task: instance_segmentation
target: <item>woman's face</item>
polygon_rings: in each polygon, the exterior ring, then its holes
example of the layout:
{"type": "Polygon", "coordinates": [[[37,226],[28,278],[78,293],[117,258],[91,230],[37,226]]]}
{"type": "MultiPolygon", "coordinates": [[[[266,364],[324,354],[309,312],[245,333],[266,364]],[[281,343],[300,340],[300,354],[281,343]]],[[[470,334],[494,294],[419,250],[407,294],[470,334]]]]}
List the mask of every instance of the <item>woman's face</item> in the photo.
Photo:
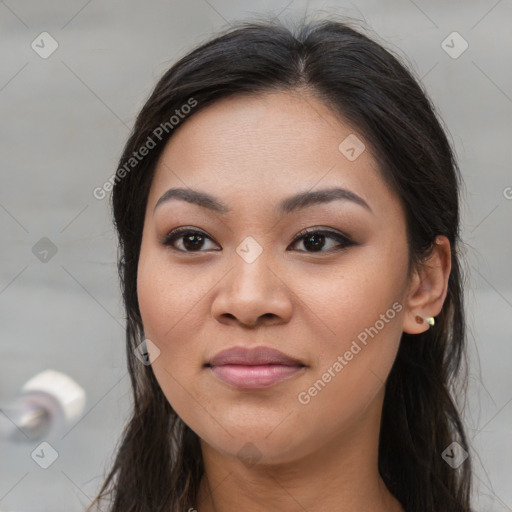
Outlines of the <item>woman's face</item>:
{"type": "Polygon", "coordinates": [[[358,432],[375,435],[387,376],[395,358],[404,325],[405,302],[408,290],[405,215],[397,197],[385,186],[366,141],[318,100],[310,96],[281,92],[254,97],[238,96],[222,100],[191,116],[173,135],[160,158],[148,198],[138,272],[138,299],[154,373],[171,406],[211,451],[261,463],[285,463],[318,451],[332,442],[339,447],[358,432]],[[246,365],[206,366],[217,353],[233,347],[271,347],[300,362],[298,367],[262,364],[256,369],[246,365]],[[167,194],[167,200],[158,201],[173,188],[212,196],[204,207],[167,194]],[[334,193],[329,200],[314,200],[317,192],[339,188],[358,196],[356,200],[334,193]],[[182,225],[189,229],[164,244],[169,232],[182,225]],[[312,200],[289,200],[298,194],[312,194],[312,200]],[[222,203],[222,210],[209,209],[215,203],[222,203]],[[297,238],[304,228],[310,233],[297,238]]]}

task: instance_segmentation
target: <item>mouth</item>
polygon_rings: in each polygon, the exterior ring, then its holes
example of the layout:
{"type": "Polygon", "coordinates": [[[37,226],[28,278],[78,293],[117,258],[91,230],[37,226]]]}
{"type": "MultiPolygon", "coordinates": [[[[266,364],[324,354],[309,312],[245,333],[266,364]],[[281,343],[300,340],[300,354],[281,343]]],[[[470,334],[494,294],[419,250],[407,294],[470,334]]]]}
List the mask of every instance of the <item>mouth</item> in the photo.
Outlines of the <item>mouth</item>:
{"type": "Polygon", "coordinates": [[[251,366],[265,366],[270,365],[293,366],[305,366],[303,362],[276,349],[269,347],[256,347],[251,349],[241,346],[236,346],[217,353],[207,363],[208,366],[236,365],[251,366]]]}
{"type": "Polygon", "coordinates": [[[240,389],[256,389],[267,388],[296,375],[300,372],[304,372],[306,367],[302,365],[266,364],[253,364],[249,365],[229,364],[215,366],[206,365],[210,370],[212,374],[223,382],[240,389]]]}
{"type": "Polygon", "coordinates": [[[223,382],[240,389],[257,389],[269,387],[305,371],[307,366],[301,361],[278,350],[270,347],[258,347],[250,349],[240,346],[219,352],[204,365],[214,376],[223,382]]]}

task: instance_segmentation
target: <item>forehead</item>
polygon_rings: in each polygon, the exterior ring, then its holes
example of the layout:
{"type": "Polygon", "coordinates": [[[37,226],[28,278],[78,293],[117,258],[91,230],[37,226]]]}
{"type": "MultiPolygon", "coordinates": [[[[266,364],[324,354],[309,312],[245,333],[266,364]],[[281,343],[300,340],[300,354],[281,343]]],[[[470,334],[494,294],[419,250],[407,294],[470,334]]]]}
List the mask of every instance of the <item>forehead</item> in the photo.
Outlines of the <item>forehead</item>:
{"type": "Polygon", "coordinates": [[[188,187],[212,192],[224,202],[245,204],[249,201],[276,203],[295,192],[339,186],[350,190],[360,196],[378,211],[388,201],[397,201],[382,179],[377,164],[364,137],[314,96],[296,92],[267,93],[255,96],[237,95],[220,100],[190,116],[172,135],[160,157],[151,188],[148,207],[154,206],[161,195],[171,187],[188,187]],[[345,150],[354,147],[356,158],[345,150]]]}

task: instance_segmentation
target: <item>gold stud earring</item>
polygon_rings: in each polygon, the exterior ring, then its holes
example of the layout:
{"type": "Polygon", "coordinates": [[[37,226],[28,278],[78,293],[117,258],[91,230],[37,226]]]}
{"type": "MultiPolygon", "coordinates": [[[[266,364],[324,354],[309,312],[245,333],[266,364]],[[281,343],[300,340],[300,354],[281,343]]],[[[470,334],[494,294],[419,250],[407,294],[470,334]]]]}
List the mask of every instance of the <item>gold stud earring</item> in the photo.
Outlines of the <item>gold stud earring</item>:
{"type": "MultiPolygon", "coordinates": [[[[434,317],[427,317],[426,319],[427,323],[431,326],[435,325],[435,321],[434,317]]],[[[416,318],[417,323],[419,324],[423,323],[423,319],[421,316],[417,315],[416,318]]]]}

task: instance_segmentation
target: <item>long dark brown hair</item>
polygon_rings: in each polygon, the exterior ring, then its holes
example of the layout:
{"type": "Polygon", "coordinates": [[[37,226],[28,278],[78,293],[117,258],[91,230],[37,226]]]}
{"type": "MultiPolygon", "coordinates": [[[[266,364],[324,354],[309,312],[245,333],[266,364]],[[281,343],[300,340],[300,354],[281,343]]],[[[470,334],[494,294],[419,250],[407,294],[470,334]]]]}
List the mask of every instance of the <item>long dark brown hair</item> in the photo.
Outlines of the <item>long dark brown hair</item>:
{"type": "Polygon", "coordinates": [[[382,176],[397,194],[405,207],[410,270],[429,254],[437,235],[445,235],[451,243],[451,268],[446,299],[433,327],[418,335],[403,333],[396,360],[387,380],[382,415],[378,465],[383,481],[408,512],[470,512],[471,460],[470,456],[456,469],[443,460],[442,452],[454,442],[470,452],[457,402],[459,394],[464,398],[467,381],[461,243],[459,236],[459,192],[462,181],[454,153],[436,109],[421,85],[398,55],[355,28],[353,20],[302,21],[291,28],[276,20],[244,21],[199,46],[179,60],[162,76],[139,114],[123,152],[113,182],[112,203],[114,222],[119,241],[118,267],[127,320],[126,335],[127,361],[133,393],[133,410],[116,449],[115,461],[90,509],[108,497],[111,512],[185,511],[197,505],[195,499],[204,469],[198,436],[181,420],[166,399],[151,369],[136,358],[133,350],[145,339],[136,290],[137,270],[147,198],[159,156],[175,128],[209,104],[231,95],[302,89],[315,95],[365,137],[380,165],[382,176]]]}

